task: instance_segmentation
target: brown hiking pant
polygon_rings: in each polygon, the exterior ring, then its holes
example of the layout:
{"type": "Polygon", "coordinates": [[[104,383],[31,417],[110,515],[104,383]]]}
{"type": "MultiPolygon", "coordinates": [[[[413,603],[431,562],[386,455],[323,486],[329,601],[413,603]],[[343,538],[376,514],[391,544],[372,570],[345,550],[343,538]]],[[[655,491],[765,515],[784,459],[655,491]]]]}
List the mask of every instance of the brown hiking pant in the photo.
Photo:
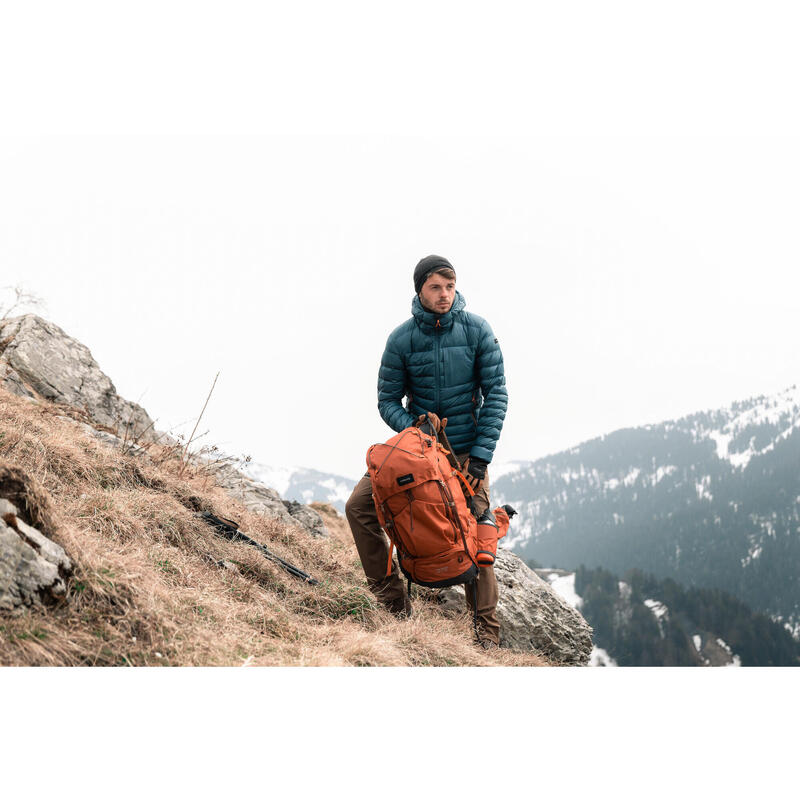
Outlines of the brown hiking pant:
{"type": "MultiPolygon", "coordinates": [[[[366,474],[355,487],[346,505],[346,515],[370,589],[381,602],[391,611],[399,613],[408,608],[405,584],[397,564],[393,558],[391,575],[386,576],[390,548],[388,540],[380,527],[374,505],[370,477],[366,474]]],[[[500,627],[496,612],[498,589],[493,566],[479,568],[477,584],[478,627],[482,638],[487,639],[499,644],[500,627]]],[[[488,470],[480,492],[475,495],[475,508],[479,517],[489,506],[489,477],[488,470]]],[[[472,613],[474,608],[473,587],[466,586],[467,609],[472,613]]],[[[468,454],[456,455],[460,465],[466,460],[468,454]]]]}

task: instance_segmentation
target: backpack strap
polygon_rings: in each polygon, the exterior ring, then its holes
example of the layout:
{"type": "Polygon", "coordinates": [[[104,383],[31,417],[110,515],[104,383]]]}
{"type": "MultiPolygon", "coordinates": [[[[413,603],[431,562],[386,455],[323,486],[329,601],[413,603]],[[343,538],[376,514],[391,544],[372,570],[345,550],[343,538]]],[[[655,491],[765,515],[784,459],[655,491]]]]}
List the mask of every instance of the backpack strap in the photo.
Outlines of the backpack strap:
{"type": "Polygon", "coordinates": [[[392,569],[392,559],[394,547],[394,542],[390,538],[390,546],[387,566],[386,577],[390,576],[392,569]]]}
{"type": "Polygon", "coordinates": [[[461,471],[457,467],[454,471],[463,484],[469,497],[473,497],[475,493],[471,486],[469,484],[461,471]]]}
{"type": "Polygon", "coordinates": [[[457,471],[460,465],[459,465],[455,457],[452,446],[450,444],[444,429],[441,429],[439,433],[443,447],[445,448],[445,452],[448,457],[449,462],[457,471]]]}

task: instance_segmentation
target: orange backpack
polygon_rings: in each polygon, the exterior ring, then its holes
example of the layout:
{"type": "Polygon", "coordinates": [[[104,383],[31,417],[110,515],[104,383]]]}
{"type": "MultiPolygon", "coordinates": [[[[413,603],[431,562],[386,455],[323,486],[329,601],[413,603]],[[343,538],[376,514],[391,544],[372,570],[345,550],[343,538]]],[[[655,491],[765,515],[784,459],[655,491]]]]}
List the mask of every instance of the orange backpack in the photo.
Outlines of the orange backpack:
{"type": "Polygon", "coordinates": [[[503,507],[495,510],[496,521],[489,512],[476,521],[464,494],[474,494],[459,469],[443,431],[437,435],[429,425],[430,434],[416,427],[406,428],[386,442],[369,447],[366,458],[378,520],[391,542],[386,575],[391,573],[393,547],[397,549],[400,568],[408,581],[429,587],[444,587],[475,581],[479,566],[493,565],[498,541],[508,530],[509,518],[503,507]]]}

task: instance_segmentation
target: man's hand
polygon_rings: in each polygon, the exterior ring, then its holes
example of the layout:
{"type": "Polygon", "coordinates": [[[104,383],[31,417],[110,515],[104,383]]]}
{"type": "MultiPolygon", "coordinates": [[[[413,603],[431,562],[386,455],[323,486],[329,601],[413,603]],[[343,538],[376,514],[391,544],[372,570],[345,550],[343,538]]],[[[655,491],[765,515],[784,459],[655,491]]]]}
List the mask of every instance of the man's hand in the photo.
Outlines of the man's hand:
{"type": "Polygon", "coordinates": [[[483,459],[468,457],[462,466],[462,471],[466,480],[476,495],[480,490],[485,479],[488,464],[483,459]]]}
{"type": "Polygon", "coordinates": [[[415,427],[420,427],[427,422],[429,418],[434,429],[438,432],[446,428],[448,418],[440,419],[436,414],[432,413],[426,415],[424,414],[419,416],[414,424],[415,427]]]}

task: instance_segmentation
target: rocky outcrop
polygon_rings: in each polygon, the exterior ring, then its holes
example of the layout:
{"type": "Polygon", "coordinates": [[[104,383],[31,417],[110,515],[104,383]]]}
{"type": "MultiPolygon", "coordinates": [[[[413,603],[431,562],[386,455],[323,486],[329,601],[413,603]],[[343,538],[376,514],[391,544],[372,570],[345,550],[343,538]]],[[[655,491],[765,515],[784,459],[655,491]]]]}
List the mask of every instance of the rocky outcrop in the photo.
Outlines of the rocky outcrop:
{"type": "MultiPolygon", "coordinates": [[[[501,646],[517,650],[535,650],[554,663],[579,666],[587,664],[592,650],[591,628],[580,613],[559,597],[548,584],[537,575],[515,554],[505,549],[498,549],[495,570],[499,592],[497,612],[501,627],[501,646]]],[[[463,587],[455,587],[441,592],[439,596],[444,608],[461,611],[465,607],[463,587]]]]}
{"type": "Polygon", "coordinates": [[[329,534],[319,513],[313,509],[296,501],[291,501],[283,500],[284,505],[296,524],[300,524],[313,536],[327,538],[329,534]]]}
{"type": "Polygon", "coordinates": [[[56,325],[33,314],[0,321],[0,384],[15,394],[28,397],[41,396],[49,400],[83,410],[91,422],[110,428],[128,439],[156,440],[158,436],[153,427],[153,422],[142,407],[119,396],[111,380],[103,373],[87,347],[69,336],[56,325]]]}
{"type": "Polygon", "coordinates": [[[215,481],[253,512],[278,519],[286,524],[299,525],[314,537],[328,537],[329,534],[320,515],[313,509],[296,502],[284,501],[276,491],[256,481],[228,464],[223,464],[213,469],[215,481]]]}
{"type": "Polygon", "coordinates": [[[47,508],[43,492],[18,469],[10,465],[0,464],[0,612],[18,613],[26,608],[51,604],[62,599],[66,593],[66,580],[72,572],[72,564],[62,547],[46,536],[34,523],[49,529],[52,525],[52,518],[47,508]]]}
{"type": "MultiPolygon", "coordinates": [[[[86,346],[69,336],[56,325],[33,314],[0,321],[0,385],[17,395],[30,398],[41,397],[83,411],[89,424],[83,423],[83,428],[93,437],[112,446],[146,459],[148,454],[137,442],[175,443],[174,439],[155,430],[152,420],[142,407],[119,396],[110,378],[102,371],[86,346]],[[97,428],[112,429],[114,433],[97,428]]],[[[193,461],[209,469],[219,484],[253,511],[300,527],[316,538],[329,535],[319,514],[305,505],[282,500],[278,493],[227,464],[215,468],[201,456],[192,456],[193,461]]]]}

